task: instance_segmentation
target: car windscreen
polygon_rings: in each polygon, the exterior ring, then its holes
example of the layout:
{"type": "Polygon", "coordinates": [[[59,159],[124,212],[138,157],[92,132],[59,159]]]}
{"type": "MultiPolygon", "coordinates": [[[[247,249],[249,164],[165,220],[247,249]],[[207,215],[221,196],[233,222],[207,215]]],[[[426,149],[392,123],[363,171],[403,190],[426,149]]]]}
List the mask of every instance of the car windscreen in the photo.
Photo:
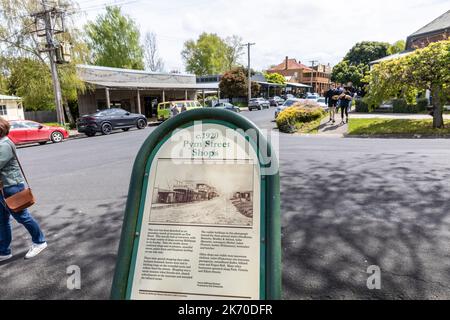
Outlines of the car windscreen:
{"type": "Polygon", "coordinates": [[[94,116],[105,116],[110,115],[114,112],[113,111],[112,109],[105,109],[107,110],[102,110],[98,112],[95,113],[94,116]]]}

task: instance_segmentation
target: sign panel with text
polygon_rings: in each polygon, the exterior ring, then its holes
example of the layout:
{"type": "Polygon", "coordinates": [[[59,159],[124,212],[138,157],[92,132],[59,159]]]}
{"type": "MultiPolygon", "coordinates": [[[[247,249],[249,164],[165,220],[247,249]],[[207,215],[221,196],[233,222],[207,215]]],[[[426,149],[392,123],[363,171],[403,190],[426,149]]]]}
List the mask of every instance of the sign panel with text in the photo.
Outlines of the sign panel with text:
{"type": "Polygon", "coordinates": [[[235,299],[278,299],[281,291],[280,267],[279,202],[279,183],[277,163],[271,150],[260,150],[271,147],[257,129],[242,117],[223,110],[193,110],[177,116],[156,129],[144,144],[137,158],[133,171],[112,294],[113,299],[235,299]]]}

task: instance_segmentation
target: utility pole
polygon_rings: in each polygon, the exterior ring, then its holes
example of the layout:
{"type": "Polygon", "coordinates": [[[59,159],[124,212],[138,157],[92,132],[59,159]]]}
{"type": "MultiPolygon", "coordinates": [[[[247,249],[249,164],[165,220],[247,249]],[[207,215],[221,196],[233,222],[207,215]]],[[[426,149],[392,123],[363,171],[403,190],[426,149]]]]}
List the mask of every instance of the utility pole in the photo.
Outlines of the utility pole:
{"type": "Polygon", "coordinates": [[[247,46],[248,54],[248,102],[250,102],[251,97],[252,93],[251,88],[251,53],[250,55],[251,50],[251,46],[255,45],[255,43],[249,43],[241,45],[243,46],[247,46]]]}
{"type": "Polygon", "coordinates": [[[313,86],[313,80],[314,72],[314,68],[316,61],[318,64],[318,61],[316,60],[310,60],[312,61],[308,61],[310,62],[312,67],[311,70],[312,68],[311,77],[311,86],[312,88],[310,89],[314,89],[313,86]]]}
{"type": "Polygon", "coordinates": [[[56,34],[64,32],[64,16],[65,12],[59,8],[56,2],[50,3],[46,0],[40,0],[43,10],[32,15],[35,19],[37,37],[45,37],[45,47],[39,51],[44,52],[48,52],[49,60],[54,92],[55,105],[57,116],[57,122],[63,126],[65,123],[65,118],[62,103],[62,96],[60,83],[56,65],[58,63],[64,63],[57,58],[57,50],[62,49],[54,37],[56,34]]]}

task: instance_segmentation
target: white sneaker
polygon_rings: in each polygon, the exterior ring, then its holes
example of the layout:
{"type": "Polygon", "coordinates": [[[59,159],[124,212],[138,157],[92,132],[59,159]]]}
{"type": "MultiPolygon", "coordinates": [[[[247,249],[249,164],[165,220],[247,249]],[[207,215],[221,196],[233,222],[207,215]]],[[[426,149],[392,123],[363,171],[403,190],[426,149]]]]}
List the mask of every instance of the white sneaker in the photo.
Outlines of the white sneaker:
{"type": "Polygon", "coordinates": [[[33,244],[28,252],[25,256],[25,259],[30,259],[35,257],[39,254],[46,248],[47,248],[47,243],[45,242],[41,244],[33,244]]]}
{"type": "Polygon", "coordinates": [[[2,262],[8,260],[12,258],[12,254],[8,254],[10,255],[0,255],[0,262],[2,262]]]}

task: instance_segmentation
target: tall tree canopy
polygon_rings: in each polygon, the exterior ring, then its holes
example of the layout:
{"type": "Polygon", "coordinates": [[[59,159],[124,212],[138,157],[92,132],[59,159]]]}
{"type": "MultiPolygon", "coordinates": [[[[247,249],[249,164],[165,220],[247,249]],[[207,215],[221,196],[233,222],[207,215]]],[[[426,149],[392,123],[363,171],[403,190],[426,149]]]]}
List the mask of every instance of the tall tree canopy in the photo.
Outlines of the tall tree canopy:
{"type": "MultiPolygon", "coordinates": [[[[248,76],[247,69],[242,67],[237,67],[226,72],[223,76],[219,85],[221,92],[223,96],[231,98],[236,97],[248,97],[248,76]]],[[[260,90],[260,85],[255,82],[251,82],[252,90],[252,95],[256,96],[260,90]]]]}
{"type": "Polygon", "coordinates": [[[389,55],[391,55],[402,52],[403,51],[406,49],[406,41],[402,40],[398,40],[389,47],[387,53],[389,55]]]}
{"type": "Polygon", "coordinates": [[[136,24],[129,16],[122,14],[121,9],[116,6],[107,6],[105,14],[98,16],[94,22],[90,22],[86,24],[85,29],[87,36],[87,41],[92,54],[92,61],[95,65],[144,70],[143,50],[140,44],[140,33],[136,24]]]}
{"type": "Polygon", "coordinates": [[[155,72],[162,72],[164,69],[164,64],[163,60],[159,57],[158,53],[158,49],[156,35],[152,32],[146,32],[144,39],[144,47],[143,45],[144,54],[145,66],[147,70],[155,72]]]}
{"type": "Polygon", "coordinates": [[[214,34],[202,33],[199,37],[197,41],[191,40],[185,42],[183,51],[182,52],[182,56],[185,62],[187,71],[199,76],[203,75],[220,74],[227,70],[226,55],[226,50],[227,46],[223,39],[221,39],[218,35],[214,34]]]}
{"type": "Polygon", "coordinates": [[[352,82],[355,86],[362,86],[365,75],[369,70],[369,64],[370,62],[384,57],[388,55],[388,49],[392,46],[388,43],[384,42],[365,41],[358,43],[352,47],[341,62],[333,68],[332,77],[332,81],[342,83],[352,82]]]}
{"type": "Polygon", "coordinates": [[[280,84],[285,84],[286,82],[286,78],[282,75],[278,73],[264,73],[264,77],[266,78],[267,82],[271,83],[280,84]]]}
{"type": "Polygon", "coordinates": [[[382,63],[375,65],[368,78],[368,97],[372,103],[377,104],[384,100],[405,95],[412,91],[421,91],[430,90],[432,97],[433,110],[432,112],[434,128],[441,128],[444,126],[443,117],[443,106],[450,96],[450,40],[430,44],[427,48],[417,50],[412,54],[400,58],[382,62],[382,63]]]}
{"type": "Polygon", "coordinates": [[[388,51],[390,44],[386,42],[364,41],[359,43],[358,43],[353,47],[349,51],[344,58],[350,65],[361,65],[359,64],[368,65],[372,61],[382,58],[388,55],[388,51]]]}
{"type": "Polygon", "coordinates": [[[215,34],[202,33],[196,41],[192,40],[185,42],[182,56],[186,66],[186,70],[199,76],[204,75],[217,74],[221,74],[239,65],[239,59],[243,53],[242,40],[239,36],[234,36],[224,39],[215,34]]]}
{"type": "MultiPolygon", "coordinates": [[[[35,0],[1,0],[0,23],[1,72],[3,76],[3,93],[17,95],[23,98],[25,108],[31,110],[45,110],[54,109],[53,90],[49,65],[48,53],[42,50],[42,38],[38,38],[34,32],[35,22],[30,14],[43,9],[41,3],[35,0]]],[[[70,43],[72,61],[68,64],[58,66],[58,71],[60,78],[63,102],[66,107],[66,111],[70,121],[70,115],[66,102],[76,100],[77,92],[85,90],[85,85],[78,77],[76,71],[76,64],[85,62],[88,55],[88,50],[81,38],[81,32],[76,28],[71,16],[67,16],[65,22],[65,33],[56,35],[56,41],[70,43]]],[[[62,0],[58,3],[69,11],[76,11],[77,5],[69,0],[62,0]]]]}
{"type": "Polygon", "coordinates": [[[244,52],[244,48],[242,44],[243,43],[243,39],[236,35],[232,35],[234,36],[228,37],[225,39],[226,47],[225,55],[226,65],[226,70],[230,70],[239,65],[239,61],[244,52]]]}

